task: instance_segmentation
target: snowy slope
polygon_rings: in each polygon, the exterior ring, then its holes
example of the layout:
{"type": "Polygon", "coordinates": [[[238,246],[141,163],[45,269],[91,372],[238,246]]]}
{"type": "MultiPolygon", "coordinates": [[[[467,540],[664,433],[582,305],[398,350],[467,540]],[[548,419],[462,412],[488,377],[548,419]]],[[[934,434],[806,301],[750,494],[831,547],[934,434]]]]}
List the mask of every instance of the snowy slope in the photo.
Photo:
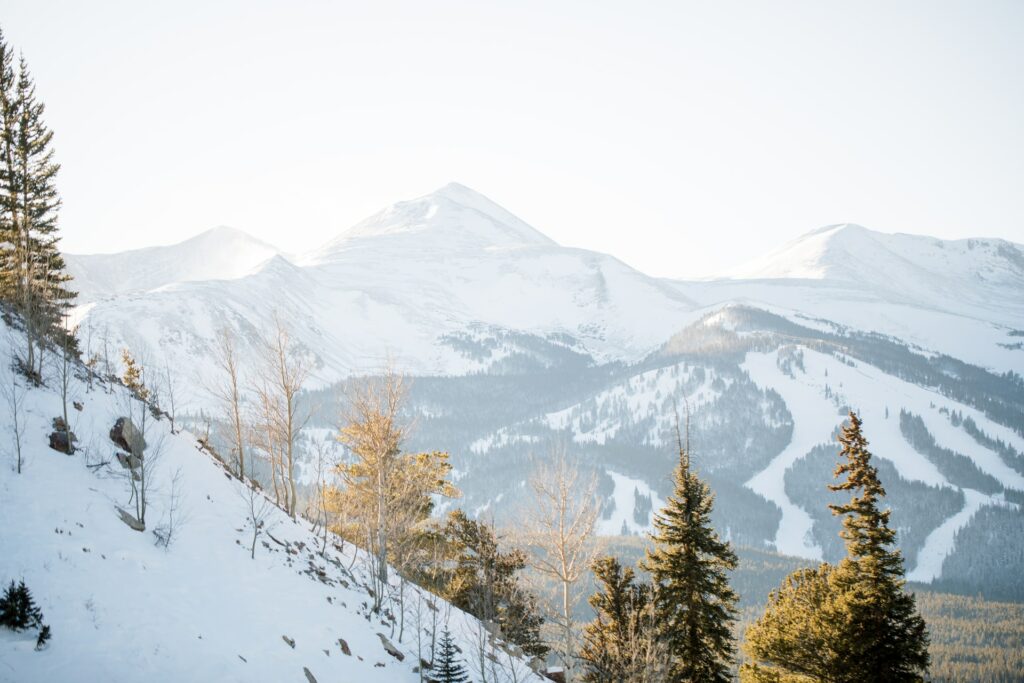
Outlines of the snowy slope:
{"type": "MultiPolygon", "coordinates": [[[[186,432],[171,434],[168,421],[154,422],[146,437],[151,458],[160,443],[161,456],[153,475],[156,487],[147,516],[148,531],[134,532],[118,519],[116,506],[128,506],[129,484],[117,463],[104,465],[116,450],[107,435],[116,418],[125,412],[129,401],[120,387],[90,391],[78,380],[70,392],[83,410],[72,410],[71,427],[80,440],[80,451],[71,457],[47,448],[50,419],[61,412],[59,395],[48,389],[32,389],[26,396],[25,465],[18,475],[5,438],[0,474],[0,582],[25,579],[54,633],[46,650],[34,652],[35,634],[0,631],[0,682],[95,681],[306,681],[305,668],[319,681],[418,681],[415,627],[408,616],[403,642],[392,625],[366,613],[367,596],[359,560],[350,574],[351,546],[319,556],[309,524],[293,521],[274,508],[252,559],[244,488],[186,432]],[[173,472],[180,471],[181,523],[175,541],[168,550],[155,545],[152,530],[167,521],[173,472]],[[404,662],[386,653],[380,632],[404,654],[404,662]],[[340,637],[352,651],[344,655],[340,637]]],[[[480,632],[477,622],[437,601],[442,625],[446,619],[463,652],[472,652],[480,632]]],[[[518,672],[517,680],[539,680],[521,660],[500,653],[499,673],[518,672]]],[[[0,430],[10,435],[11,411],[0,412],[0,430]]],[[[0,344],[5,374],[10,352],[0,344]]],[[[0,341],[11,338],[0,329],[0,341]]]]}
{"type": "MultiPolygon", "coordinates": [[[[785,490],[785,472],[798,460],[808,454],[815,445],[833,443],[833,430],[845,420],[839,408],[848,405],[865,421],[865,432],[873,456],[891,461],[902,478],[935,486],[953,486],[926,455],[917,451],[901,433],[898,415],[904,409],[920,415],[938,442],[969,457],[980,470],[1008,489],[1024,492],[1024,476],[1009,467],[998,454],[973,440],[966,432],[952,425],[943,412],[961,411],[1016,448],[1024,447],[1024,440],[1006,428],[990,422],[981,412],[934,391],[896,378],[868,364],[857,362],[850,364],[808,348],[802,348],[804,368],[788,376],[779,369],[778,352],[747,354],[744,366],[756,383],[778,390],[794,419],[793,438],[788,446],[745,485],[778,505],[783,513],[773,546],[785,554],[821,560],[821,549],[810,540],[811,516],[790,501],[785,490]]],[[[909,576],[915,580],[930,581],[940,576],[942,562],[955,548],[955,535],[983,505],[1005,505],[1003,494],[987,496],[966,488],[966,507],[929,535],[909,576]]]]}
{"type": "Polygon", "coordinates": [[[176,245],[153,247],[111,254],[65,255],[68,271],[73,277],[80,305],[105,297],[150,291],[173,283],[194,281],[234,279],[249,273],[259,264],[282,252],[234,228],[216,227],[176,245]]]}

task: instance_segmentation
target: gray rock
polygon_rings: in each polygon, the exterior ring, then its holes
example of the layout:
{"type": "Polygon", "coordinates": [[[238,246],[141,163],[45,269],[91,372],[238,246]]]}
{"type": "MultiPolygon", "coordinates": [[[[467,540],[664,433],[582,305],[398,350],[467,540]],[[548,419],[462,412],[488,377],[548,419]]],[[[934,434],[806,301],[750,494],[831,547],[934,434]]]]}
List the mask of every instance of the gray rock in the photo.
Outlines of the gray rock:
{"type": "Polygon", "coordinates": [[[118,507],[117,509],[121,520],[132,529],[140,532],[145,530],[145,525],[141,522],[133,515],[122,508],[118,507]]]}
{"type": "Polygon", "coordinates": [[[386,652],[395,658],[399,661],[404,661],[405,655],[397,649],[385,635],[381,633],[377,633],[378,637],[379,637],[386,652]]]}
{"type": "Polygon", "coordinates": [[[143,458],[146,444],[142,434],[130,419],[126,417],[119,417],[110,432],[110,437],[112,441],[124,450],[139,458],[143,458]]]}
{"type": "Polygon", "coordinates": [[[285,635],[282,635],[282,639],[292,648],[294,649],[295,647],[295,640],[285,635]]]}
{"type": "Polygon", "coordinates": [[[71,438],[69,438],[69,433],[64,431],[54,431],[49,436],[49,448],[69,455],[74,453],[74,449],[71,438]]]}
{"type": "Polygon", "coordinates": [[[317,683],[316,679],[307,667],[303,667],[304,673],[309,683],[317,683]]]}
{"type": "Polygon", "coordinates": [[[142,462],[140,459],[133,455],[125,453],[117,452],[115,455],[118,462],[124,469],[129,469],[136,470],[141,466],[142,462]]]}

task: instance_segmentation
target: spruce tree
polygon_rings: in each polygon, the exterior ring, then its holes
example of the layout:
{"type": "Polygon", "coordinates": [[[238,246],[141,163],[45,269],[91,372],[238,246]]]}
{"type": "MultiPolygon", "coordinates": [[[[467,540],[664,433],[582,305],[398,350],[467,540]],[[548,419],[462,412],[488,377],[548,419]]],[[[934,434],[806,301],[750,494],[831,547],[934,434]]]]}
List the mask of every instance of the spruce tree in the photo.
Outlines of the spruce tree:
{"type": "Polygon", "coordinates": [[[33,627],[38,627],[42,625],[42,613],[36,605],[32,596],[24,581],[20,581],[17,585],[12,580],[10,584],[5,590],[0,602],[0,625],[18,631],[33,627]]]}
{"type": "Polygon", "coordinates": [[[450,631],[446,628],[443,632],[439,645],[438,658],[433,667],[428,680],[432,683],[465,683],[469,682],[469,677],[458,658],[456,647],[452,641],[450,631]]]}
{"type": "Polygon", "coordinates": [[[729,584],[726,572],[736,568],[737,559],[728,542],[721,540],[711,524],[714,497],[709,487],[692,471],[688,443],[684,447],[681,436],[678,440],[679,460],[674,477],[674,491],[663,508],[655,515],[654,551],[648,553],[642,567],[652,574],[655,617],[660,638],[669,646],[673,664],[667,681],[706,683],[731,680],[730,661],[735,651],[732,633],[737,597],[729,584]]]}
{"type": "Polygon", "coordinates": [[[895,547],[896,533],[889,525],[891,510],[878,508],[885,493],[862,432],[860,417],[851,411],[839,437],[842,458],[835,472],[835,478],[845,477],[840,483],[828,486],[831,491],[851,492],[853,497],[847,504],[829,506],[834,515],[843,516],[843,528],[840,534],[846,543],[847,557],[841,561],[836,573],[836,580],[845,590],[848,597],[850,635],[853,639],[848,665],[849,670],[860,673],[861,680],[890,681],[922,681],[929,662],[926,624],[917,611],[914,595],[906,593],[902,553],[895,547]]]}
{"type": "Polygon", "coordinates": [[[56,339],[66,333],[61,326],[65,313],[72,306],[75,295],[67,286],[71,278],[65,271],[65,263],[58,249],[57,212],[61,203],[55,182],[60,166],[54,161],[53,134],[44,121],[45,106],[36,96],[35,84],[23,56],[19,61],[16,81],[13,76],[11,51],[0,36],[0,197],[0,229],[6,246],[0,266],[0,294],[21,316],[26,329],[27,346],[24,367],[27,374],[41,377],[42,350],[47,340],[56,339]],[[40,351],[37,363],[36,346],[40,351]]]}
{"type": "Polygon", "coordinates": [[[859,417],[852,412],[839,437],[842,457],[834,476],[842,480],[828,489],[853,493],[849,503],[829,506],[835,514],[843,517],[842,538],[846,541],[847,556],[836,566],[823,564],[816,570],[801,570],[788,577],[780,590],[773,593],[763,616],[747,630],[744,648],[751,661],[741,669],[741,680],[752,682],[811,680],[850,683],[869,680],[884,683],[922,682],[929,660],[926,626],[916,609],[914,597],[904,591],[903,560],[895,546],[895,533],[889,526],[890,511],[878,507],[885,493],[864,438],[859,417]]]}
{"type": "Polygon", "coordinates": [[[481,620],[498,626],[503,637],[514,643],[530,656],[544,658],[549,651],[540,634],[543,621],[534,595],[520,584],[519,574],[526,566],[526,555],[519,549],[501,550],[493,528],[484,522],[469,519],[462,510],[454,510],[449,515],[444,528],[444,533],[454,566],[446,572],[442,594],[447,600],[481,620]]]}
{"type": "Polygon", "coordinates": [[[18,119],[16,103],[17,99],[13,52],[0,29],[0,244],[6,245],[0,252],[0,296],[7,305],[14,305],[17,294],[18,275],[20,271],[14,250],[19,242],[16,230],[17,203],[14,185],[15,177],[15,154],[14,149],[18,119]]]}

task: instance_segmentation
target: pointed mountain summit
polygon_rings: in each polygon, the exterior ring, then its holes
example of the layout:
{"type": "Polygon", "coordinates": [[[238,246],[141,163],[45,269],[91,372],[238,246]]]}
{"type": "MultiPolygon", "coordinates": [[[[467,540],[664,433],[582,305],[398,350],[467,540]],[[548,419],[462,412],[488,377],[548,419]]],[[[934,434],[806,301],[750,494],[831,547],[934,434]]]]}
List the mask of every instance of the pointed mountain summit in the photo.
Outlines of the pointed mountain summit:
{"type": "Polygon", "coordinates": [[[488,249],[527,247],[557,247],[556,243],[487,197],[461,184],[451,183],[427,195],[394,204],[364,220],[310,255],[307,260],[313,263],[331,261],[342,252],[352,248],[364,249],[385,239],[392,247],[397,243],[413,249],[434,252],[462,253],[488,249]]]}

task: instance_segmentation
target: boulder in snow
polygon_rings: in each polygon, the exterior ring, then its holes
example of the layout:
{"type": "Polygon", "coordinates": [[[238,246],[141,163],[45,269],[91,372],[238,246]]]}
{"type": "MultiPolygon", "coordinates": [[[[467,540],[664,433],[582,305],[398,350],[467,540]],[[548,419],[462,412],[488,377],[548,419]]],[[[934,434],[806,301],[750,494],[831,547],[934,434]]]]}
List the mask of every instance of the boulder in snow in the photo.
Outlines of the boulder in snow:
{"type": "Polygon", "coordinates": [[[146,445],[145,441],[140,431],[128,417],[119,417],[110,432],[110,437],[112,441],[120,447],[136,457],[140,458],[144,457],[144,452],[146,445]]]}
{"type": "Polygon", "coordinates": [[[142,462],[138,457],[127,453],[117,452],[115,455],[118,462],[124,469],[129,469],[136,470],[141,466],[142,462]]]}
{"type": "Polygon", "coordinates": [[[377,634],[381,641],[384,648],[387,653],[395,658],[399,661],[403,661],[405,656],[402,652],[398,650],[384,634],[378,632],[377,634]]]}
{"type": "Polygon", "coordinates": [[[62,431],[54,431],[49,436],[49,447],[55,450],[69,455],[74,452],[74,448],[72,444],[74,437],[73,433],[62,431]]]}
{"type": "Polygon", "coordinates": [[[132,529],[140,532],[145,530],[145,525],[141,522],[133,515],[122,508],[118,507],[117,509],[121,520],[132,529]]]}

